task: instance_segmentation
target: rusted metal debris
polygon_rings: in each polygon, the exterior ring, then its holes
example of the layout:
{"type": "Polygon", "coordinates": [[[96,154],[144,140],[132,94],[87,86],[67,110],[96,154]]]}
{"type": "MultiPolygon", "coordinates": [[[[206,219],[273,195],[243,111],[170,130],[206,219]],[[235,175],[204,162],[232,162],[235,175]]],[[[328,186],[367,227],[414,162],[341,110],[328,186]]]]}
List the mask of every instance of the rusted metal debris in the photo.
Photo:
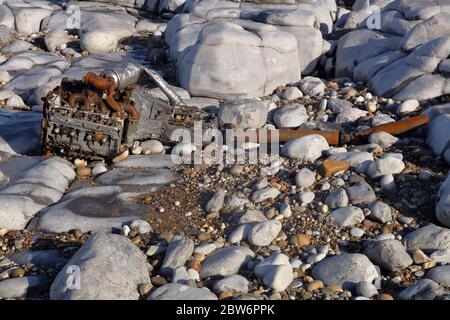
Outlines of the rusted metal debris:
{"type": "Polygon", "coordinates": [[[100,76],[90,71],[85,74],[82,81],[63,79],[61,85],[49,93],[44,100],[44,116],[42,121],[41,142],[44,154],[56,154],[70,159],[77,157],[96,159],[101,158],[109,159],[120,153],[123,143],[131,147],[135,140],[154,139],[175,143],[171,139],[172,133],[176,130],[182,128],[193,128],[195,121],[202,121],[204,130],[217,127],[215,117],[194,107],[187,107],[182,100],[156,72],[139,65],[130,63],[111,70],[105,70],[100,76]],[[136,85],[142,73],[147,74],[160,88],[168,97],[169,103],[152,96],[147,88],[136,85]]]}
{"type": "MultiPolygon", "coordinates": [[[[49,93],[44,100],[44,115],[42,123],[41,140],[44,154],[55,154],[68,158],[80,157],[91,158],[113,158],[120,152],[123,144],[130,146],[137,140],[150,139],[157,139],[167,143],[178,143],[172,140],[172,133],[179,128],[190,130],[193,136],[194,123],[201,120],[203,132],[209,129],[217,129],[217,119],[212,115],[194,107],[187,107],[183,101],[156,72],[143,66],[129,63],[106,71],[99,75],[89,71],[85,74],[82,81],[63,79],[61,85],[49,93]],[[136,85],[143,73],[156,83],[168,99],[169,103],[152,96],[146,88],[136,85]]],[[[291,130],[287,129],[271,130],[255,129],[252,135],[241,131],[229,137],[234,140],[238,139],[260,143],[270,143],[274,138],[279,142],[291,141],[305,135],[318,134],[324,137],[331,146],[349,143],[355,144],[363,142],[365,138],[373,133],[383,131],[395,135],[404,133],[428,123],[428,116],[421,115],[411,118],[365,130],[348,133],[337,130],[291,130]]]]}
{"type": "Polygon", "coordinates": [[[386,132],[395,135],[402,134],[425,125],[430,121],[427,115],[419,115],[406,119],[382,125],[369,129],[347,133],[337,130],[333,131],[315,130],[292,130],[288,129],[268,130],[256,130],[256,135],[249,135],[248,133],[244,133],[247,142],[270,143],[274,137],[280,142],[285,142],[293,140],[306,135],[317,134],[323,136],[330,145],[341,145],[350,143],[355,144],[363,143],[365,138],[376,132],[386,132]],[[256,137],[256,141],[251,141],[251,137],[256,137]]]}

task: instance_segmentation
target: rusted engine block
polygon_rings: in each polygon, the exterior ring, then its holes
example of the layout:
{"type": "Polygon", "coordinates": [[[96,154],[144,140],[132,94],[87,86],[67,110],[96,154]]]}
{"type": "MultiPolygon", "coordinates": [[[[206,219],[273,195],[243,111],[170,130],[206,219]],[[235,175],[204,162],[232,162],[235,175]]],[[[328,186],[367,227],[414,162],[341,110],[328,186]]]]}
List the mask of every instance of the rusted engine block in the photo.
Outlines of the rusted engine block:
{"type": "Polygon", "coordinates": [[[113,76],[117,73],[106,72],[100,75],[90,72],[86,73],[82,81],[63,79],[61,85],[50,92],[44,100],[44,109],[41,134],[41,143],[44,154],[54,154],[70,159],[77,157],[92,159],[109,159],[121,152],[122,148],[132,146],[134,141],[148,139],[157,139],[164,143],[175,144],[172,136],[173,130],[181,129],[193,131],[194,122],[201,121],[203,130],[211,128],[217,128],[216,117],[195,107],[187,107],[174,92],[169,89],[167,83],[156,75],[154,79],[147,69],[149,75],[167,95],[172,105],[151,95],[148,89],[136,83],[142,70],[139,66],[131,65],[119,69],[118,77],[113,76]]]}

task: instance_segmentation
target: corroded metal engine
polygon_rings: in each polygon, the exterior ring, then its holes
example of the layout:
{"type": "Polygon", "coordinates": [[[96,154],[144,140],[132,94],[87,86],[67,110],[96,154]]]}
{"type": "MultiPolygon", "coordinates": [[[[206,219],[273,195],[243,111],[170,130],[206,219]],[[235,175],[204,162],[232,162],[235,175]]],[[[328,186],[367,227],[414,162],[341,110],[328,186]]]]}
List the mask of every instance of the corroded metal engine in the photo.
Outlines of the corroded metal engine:
{"type": "Polygon", "coordinates": [[[197,108],[186,106],[182,100],[155,71],[136,64],[130,63],[110,70],[105,70],[100,76],[90,72],[85,74],[82,81],[63,79],[61,85],[50,92],[44,100],[44,113],[41,132],[41,142],[44,154],[53,154],[71,159],[78,157],[93,159],[100,158],[109,159],[120,153],[123,147],[132,146],[135,141],[147,139],[157,139],[164,143],[174,144],[179,141],[173,139],[172,134],[175,130],[182,128],[192,131],[195,121],[202,121],[202,130],[217,128],[216,117],[197,108]],[[150,94],[149,89],[139,85],[138,82],[142,74],[147,74],[159,87],[168,99],[168,103],[150,94]]]}

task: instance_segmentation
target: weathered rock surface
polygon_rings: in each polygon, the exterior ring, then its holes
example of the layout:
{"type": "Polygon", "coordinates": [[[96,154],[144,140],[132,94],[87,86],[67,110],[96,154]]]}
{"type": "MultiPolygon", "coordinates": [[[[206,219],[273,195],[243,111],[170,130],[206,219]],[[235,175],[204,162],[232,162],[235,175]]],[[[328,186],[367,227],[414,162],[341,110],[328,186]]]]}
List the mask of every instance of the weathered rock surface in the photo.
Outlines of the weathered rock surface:
{"type": "Polygon", "coordinates": [[[117,300],[137,300],[139,297],[138,286],[145,283],[150,283],[149,274],[146,265],[146,256],[128,239],[118,235],[109,235],[101,233],[97,233],[88,240],[75,254],[58,274],[51,287],[50,294],[50,298],[54,300],[84,300],[88,299],[97,300],[108,299],[117,300]],[[79,281],[79,287],[75,287],[77,281],[79,281]]]}

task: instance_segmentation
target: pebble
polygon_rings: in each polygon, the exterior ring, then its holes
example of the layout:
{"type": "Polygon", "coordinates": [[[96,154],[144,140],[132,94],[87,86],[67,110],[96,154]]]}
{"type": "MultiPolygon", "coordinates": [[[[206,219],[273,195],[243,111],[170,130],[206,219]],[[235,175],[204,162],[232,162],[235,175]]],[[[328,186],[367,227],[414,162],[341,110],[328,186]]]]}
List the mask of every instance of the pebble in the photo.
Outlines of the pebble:
{"type": "Polygon", "coordinates": [[[112,159],[113,164],[114,163],[117,163],[124,160],[128,157],[129,153],[129,152],[130,151],[126,150],[124,151],[117,156],[112,159]]]}
{"type": "Polygon", "coordinates": [[[253,192],[251,198],[254,203],[259,203],[269,199],[273,199],[277,198],[280,193],[280,191],[278,189],[274,188],[264,188],[253,192]]]}
{"type": "Polygon", "coordinates": [[[321,170],[321,174],[326,177],[330,177],[334,175],[335,173],[348,170],[350,166],[348,162],[346,161],[342,161],[327,159],[322,162],[321,170]]]}
{"type": "Polygon", "coordinates": [[[365,231],[363,229],[354,227],[350,229],[350,235],[353,237],[357,238],[361,238],[365,233],[365,231]]]}
{"type": "Polygon", "coordinates": [[[301,205],[306,205],[310,203],[314,200],[315,196],[314,192],[303,192],[298,194],[298,200],[303,204],[301,205]]]}
{"type": "Polygon", "coordinates": [[[292,236],[290,240],[290,243],[296,247],[300,248],[304,246],[309,245],[311,242],[311,236],[304,234],[297,234],[293,236],[292,236]]]}
{"type": "Polygon", "coordinates": [[[307,287],[307,291],[312,292],[323,288],[324,286],[323,282],[320,280],[315,280],[309,283],[308,283],[307,287]]]}
{"type": "Polygon", "coordinates": [[[295,178],[295,182],[297,186],[303,188],[307,188],[311,186],[316,182],[315,173],[307,168],[303,168],[296,174],[295,178]]]}
{"type": "Polygon", "coordinates": [[[333,210],[330,215],[332,220],[339,226],[341,227],[352,226],[361,223],[365,218],[363,211],[360,208],[356,207],[344,207],[346,208],[341,208],[333,210]]]}
{"type": "Polygon", "coordinates": [[[419,108],[420,104],[419,101],[413,99],[411,100],[407,100],[400,104],[397,109],[396,111],[397,115],[398,115],[402,116],[415,111],[419,108]]]}
{"type": "Polygon", "coordinates": [[[282,226],[281,222],[277,220],[270,220],[261,222],[253,226],[249,232],[248,237],[249,242],[253,245],[260,246],[266,246],[270,245],[273,240],[277,237],[281,230],[282,226]]]}

